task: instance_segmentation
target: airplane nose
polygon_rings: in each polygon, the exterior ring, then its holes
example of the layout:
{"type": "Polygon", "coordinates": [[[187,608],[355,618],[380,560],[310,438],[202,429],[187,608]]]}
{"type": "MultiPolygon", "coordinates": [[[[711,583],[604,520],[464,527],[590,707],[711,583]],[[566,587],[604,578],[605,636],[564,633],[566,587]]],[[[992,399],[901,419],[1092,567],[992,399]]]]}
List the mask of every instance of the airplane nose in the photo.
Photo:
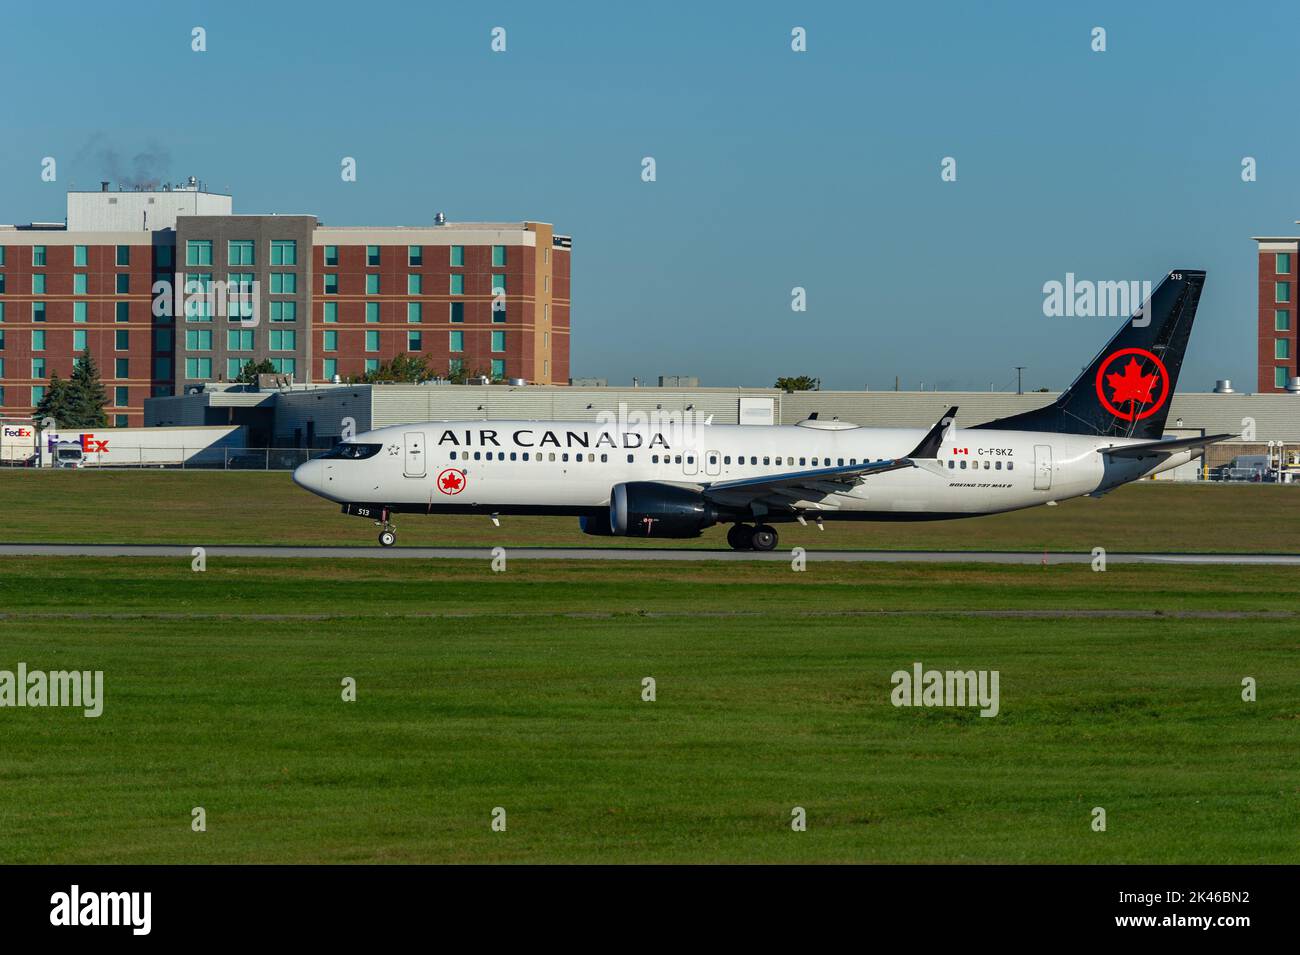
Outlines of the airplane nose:
{"type": "Polygon", "coordinates": [[[301,487],[313,492],[317,492],[321,489],[323,474],[323,463],[314,459],[299,465],[294,471],[292,477],[294,482],[301,487]]]}

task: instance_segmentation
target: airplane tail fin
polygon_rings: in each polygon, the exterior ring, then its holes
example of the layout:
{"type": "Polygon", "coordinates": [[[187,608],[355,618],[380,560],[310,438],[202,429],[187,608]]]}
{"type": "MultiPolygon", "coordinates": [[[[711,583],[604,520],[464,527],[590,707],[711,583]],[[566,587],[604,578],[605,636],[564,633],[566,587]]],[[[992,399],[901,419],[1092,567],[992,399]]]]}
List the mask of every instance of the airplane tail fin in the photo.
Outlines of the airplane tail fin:
{"type": "Polygon", "coordinates": [[[1124,324],[1075,381],[1052,405],[975,426],[984,429],[1056,432],[1114,437],[1161,439],[1207,273],[1199,270],[1177,270],[1170,272],[1138,310],[1124,324]]]}

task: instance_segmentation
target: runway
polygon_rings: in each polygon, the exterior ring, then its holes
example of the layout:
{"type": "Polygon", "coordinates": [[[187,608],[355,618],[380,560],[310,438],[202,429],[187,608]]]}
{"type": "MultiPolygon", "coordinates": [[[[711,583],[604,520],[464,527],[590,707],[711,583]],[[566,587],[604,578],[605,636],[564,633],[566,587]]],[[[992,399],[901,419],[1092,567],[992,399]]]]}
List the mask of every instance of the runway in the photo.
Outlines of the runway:
{"type": "MultiPolygon", "coordinates": [[[[338,559],[491,560],[495,554],[493,547],[435,547],[203,545],[207,558],[224,557],[298,559],[338,559]]],[[[769,561],[789,563],[793,558],[792,551],[752,552],[690,548],[588,548],[505,547],[507,560],[698,561],[769,561]]],[[[806,561],[905,563],[1090,564],[1094,556],[1085,552],[913,551],[854,551],[805,549],[806,561]]],[[[35,557],[192,558],[194,548],[172,545],[0,543],[0,557],[35,557]]],[[[1106,564],[1259,565],[1300,566],[1300,554],[1150,553],[1106,552],[1106,564]]]]}

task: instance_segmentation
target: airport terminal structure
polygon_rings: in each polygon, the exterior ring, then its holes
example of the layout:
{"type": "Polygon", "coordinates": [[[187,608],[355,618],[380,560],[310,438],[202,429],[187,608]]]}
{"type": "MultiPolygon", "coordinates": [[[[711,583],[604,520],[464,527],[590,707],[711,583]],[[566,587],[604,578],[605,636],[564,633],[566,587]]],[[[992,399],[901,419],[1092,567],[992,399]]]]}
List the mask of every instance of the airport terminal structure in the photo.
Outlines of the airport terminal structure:
{"type": "Polygon", "coordinates": [[[90,350],[109,397],[108,421],[117,428],[143,425],[145,400],[235,381],[246,363],[266,361],[283,380],[300,383],[358,380],[400,354],[424,357],[433,375],[565,384],[569,377],[570,239],[540,221],[452,223],[438,213],[424,226],[337,226],[322,224],[314,215],[235,215],[232,198],[191,179],[157,188],[68,192],[66,221],[0,226],[0,418],[30,418],[55,374],[67,379],[78,356],[90,350]]]}

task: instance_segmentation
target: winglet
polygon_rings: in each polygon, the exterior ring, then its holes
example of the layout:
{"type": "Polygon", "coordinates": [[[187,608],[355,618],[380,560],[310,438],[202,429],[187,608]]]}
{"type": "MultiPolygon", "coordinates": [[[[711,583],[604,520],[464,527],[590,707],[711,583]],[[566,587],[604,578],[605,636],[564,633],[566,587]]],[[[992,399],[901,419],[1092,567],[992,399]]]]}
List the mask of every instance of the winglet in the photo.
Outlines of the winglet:
{"type": "Polygon", "coordinates": [[[913,459],[935,459],[948,430],[954,423],[959,406],[951,406],[946,413],[930,430],[914,450],[907,457],[913,459]]]}

